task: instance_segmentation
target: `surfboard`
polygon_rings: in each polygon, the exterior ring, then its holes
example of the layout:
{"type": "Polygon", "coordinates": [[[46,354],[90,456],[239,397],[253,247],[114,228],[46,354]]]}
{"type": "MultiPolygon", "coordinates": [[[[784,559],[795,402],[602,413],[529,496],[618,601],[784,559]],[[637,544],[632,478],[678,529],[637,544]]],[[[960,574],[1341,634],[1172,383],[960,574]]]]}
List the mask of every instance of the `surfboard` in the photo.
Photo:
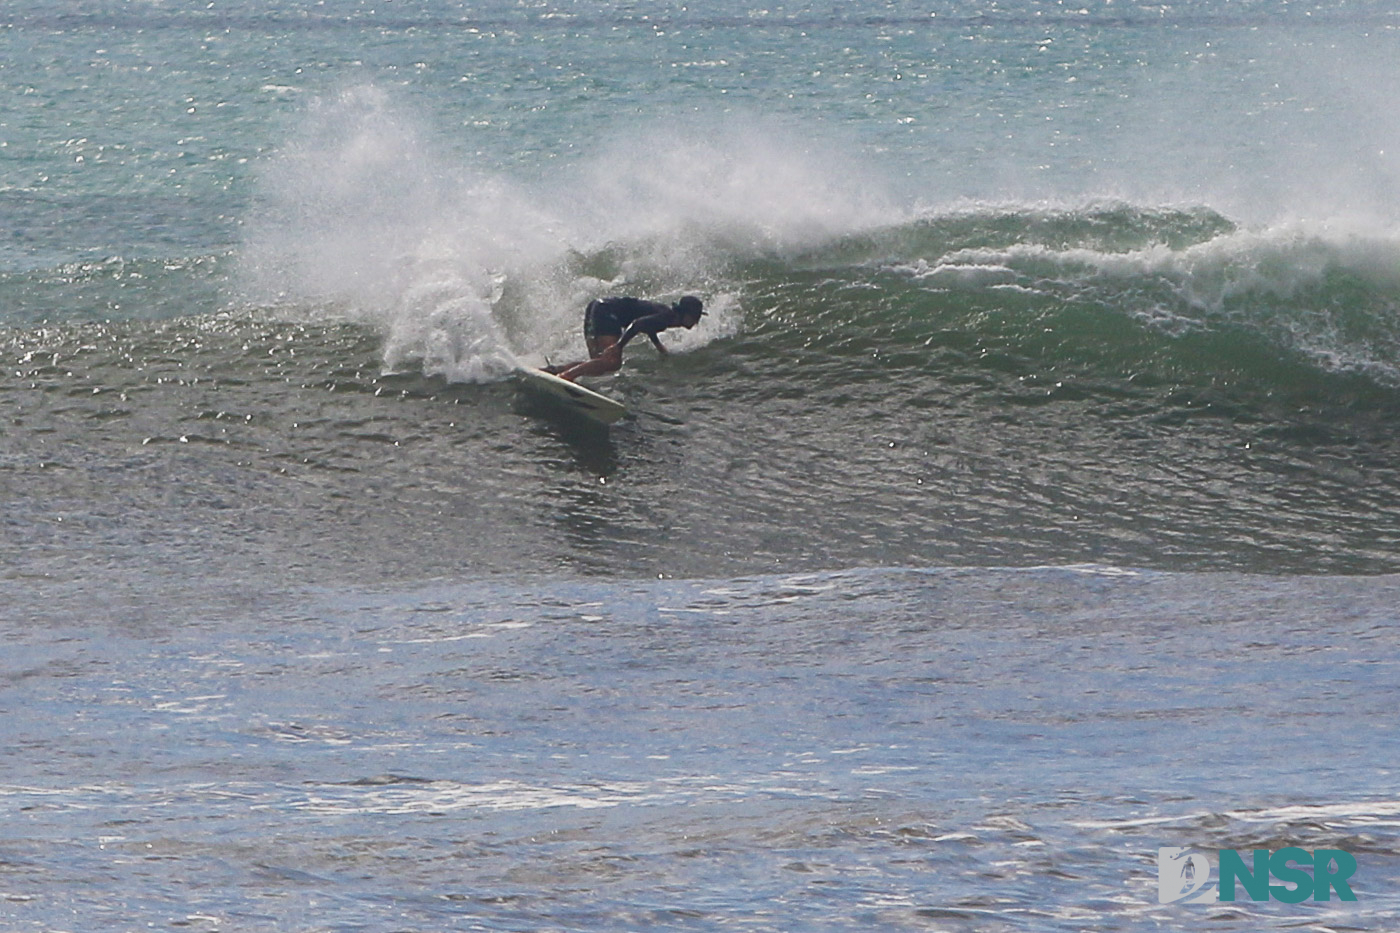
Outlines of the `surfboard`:
{"type": "Polygon", "coordinates": [[[516,373],[523,385],[570,410],[575,411],[603,424],[614,423],[626,414],[626,407],[616,401],[582,386],[537,369],[522,369],[516,373]]]}

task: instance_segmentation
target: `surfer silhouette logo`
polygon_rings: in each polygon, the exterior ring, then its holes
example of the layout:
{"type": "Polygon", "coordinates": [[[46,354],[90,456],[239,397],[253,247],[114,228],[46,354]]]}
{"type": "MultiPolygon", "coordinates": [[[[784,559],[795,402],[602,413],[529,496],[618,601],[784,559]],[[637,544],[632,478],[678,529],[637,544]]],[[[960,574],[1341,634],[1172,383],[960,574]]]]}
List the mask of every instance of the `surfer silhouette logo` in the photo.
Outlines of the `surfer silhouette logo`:
{"type": "Polygon", "coordinates": [[[1189,848],[1179,847],[1160,847],[1158,851],[1158,882],[1159,904],[1216,902],[1219,893],[1210,883],[1210,862],[1203,853],[1189,848]]]}

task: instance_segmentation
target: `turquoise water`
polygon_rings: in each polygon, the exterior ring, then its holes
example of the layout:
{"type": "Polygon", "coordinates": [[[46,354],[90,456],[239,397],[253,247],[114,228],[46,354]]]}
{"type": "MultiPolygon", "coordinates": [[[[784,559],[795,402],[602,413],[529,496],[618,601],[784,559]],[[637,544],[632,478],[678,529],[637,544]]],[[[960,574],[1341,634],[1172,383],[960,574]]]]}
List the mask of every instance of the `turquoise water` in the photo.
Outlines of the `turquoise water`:
{"type": "Polygon", "coordinates": [[[1394,926],[1394,710],[1400,359],[1396,17],[1382,3],[742,5],[389,3],[11,3],[0,14],[0,658],[1,927],[7,929],[1155,929],[1207,922],[1228,930],[1394,926]],[[593,383],[632,412],[608,431],[575,422],[519,393],[510,371],[582,353],[581,311],[590,298],[702,296],[711,314],[665,358],[634,344],[621,373],[593,383]],[[1158,905],[1156,848],[1344,847],[1359,859],[1356,904],[1158,905]]]}

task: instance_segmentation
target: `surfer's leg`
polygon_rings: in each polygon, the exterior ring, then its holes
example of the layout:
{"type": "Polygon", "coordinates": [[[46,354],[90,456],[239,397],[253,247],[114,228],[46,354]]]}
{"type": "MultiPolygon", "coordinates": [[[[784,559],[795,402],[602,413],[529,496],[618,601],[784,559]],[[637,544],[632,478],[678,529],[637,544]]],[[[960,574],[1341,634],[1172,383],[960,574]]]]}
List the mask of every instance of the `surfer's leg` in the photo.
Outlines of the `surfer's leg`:
{"type": "Polygon", "coordinates": [[[560,378],[571,381],[583,376],[597,376],[617,371],[621,367],[622,353],[618,338],[611,336],[598,337],[599,351],[589,360],[578,363],[565,368],[556,373],[560,378]]]}
{"type": "Polygon", "coordinates": [[[595,299],[586,306],[584,318],[584,334],[589,360],[542,367],[543,372],[560,375],[596,358],[619,340],[622,332],[619,322],[606,309],[599,300],[595,299]]]}

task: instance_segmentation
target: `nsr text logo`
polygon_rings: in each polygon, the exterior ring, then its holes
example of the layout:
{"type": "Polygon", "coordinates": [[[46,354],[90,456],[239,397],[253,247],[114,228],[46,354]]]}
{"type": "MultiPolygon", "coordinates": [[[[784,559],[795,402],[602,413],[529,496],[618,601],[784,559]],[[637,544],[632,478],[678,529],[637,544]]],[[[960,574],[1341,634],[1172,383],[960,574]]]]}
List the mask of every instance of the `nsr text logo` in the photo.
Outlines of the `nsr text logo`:
{"type": "Polygon", "coordinates": [[[1299,847],[1286,847],[1273,852],[1263,849],[1252,850],[1252,868],[1236,850],[1218,850],[1218,885],[1210,886],[1211,866],[1206,854],[1189,848],[1162,847],[1158,851],[1159,903],[1196,903],[1235,900],[1237,882],[1254,902],[1273,898],[1286,903],[1299,903],[1311,897],[1315,901],[1330,901],[1333,888],[1341,901],[1357,900],[1347,881],[1357,870],[1357,862],[1351,854],[1339,849],[1318,849],[1311,853],[1299,847]],[[1282,884],[1270,884],[1270,874],[1282,884]]]}

